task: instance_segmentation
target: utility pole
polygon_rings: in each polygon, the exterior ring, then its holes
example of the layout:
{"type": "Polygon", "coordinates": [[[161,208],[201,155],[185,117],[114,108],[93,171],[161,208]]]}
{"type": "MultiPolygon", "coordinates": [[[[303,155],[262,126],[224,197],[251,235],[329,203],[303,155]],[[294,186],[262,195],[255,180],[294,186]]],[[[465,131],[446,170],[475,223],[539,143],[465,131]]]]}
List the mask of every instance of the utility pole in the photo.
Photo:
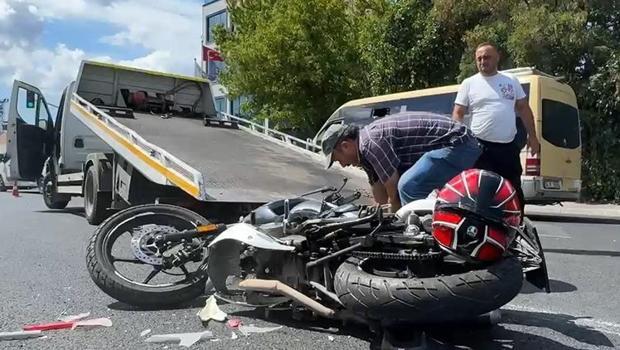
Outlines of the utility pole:
{"type": "Polygon", "coordinates": [[[8,98],[4,98],[0,100],[0,132],[5,131],[7,128],[7,121],[5,121],[4,114],[4,105],[7,101],[8,103],[8,98]]]}

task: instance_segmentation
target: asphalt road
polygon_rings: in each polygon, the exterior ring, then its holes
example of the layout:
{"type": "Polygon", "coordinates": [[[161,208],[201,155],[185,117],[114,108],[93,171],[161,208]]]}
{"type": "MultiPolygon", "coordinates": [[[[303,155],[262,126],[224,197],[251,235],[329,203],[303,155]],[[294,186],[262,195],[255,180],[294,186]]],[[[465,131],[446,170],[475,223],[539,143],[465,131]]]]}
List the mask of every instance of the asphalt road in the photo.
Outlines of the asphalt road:
{"type": "MultiPolygon", "coordinates": [[[[72,202],[67,210],[56,212],[47,210],[38,194],[22,193],[22,197],[14,198],[7,193],[0,193],[0,331],[16,331],[24,324],[54,321],[63,313],[74,314],[90,311],[92,317],[110,317],[113,327],[94,329],[89,331],[71,330],[48,332],[47,338],[0,342],[0,349],[173,349],[176,345],[146,344],[140,333],[149,328],[153,334],[201,331],[205,329],[195,314],[204,304],[204,298],[173,310],[143,311],[118,303],[99,290],[90,279],[85,266],[85,248],[94,228],[83,219],[79,201],[72,202]]],[[[545,294],[526,284],[516,299],[504,308],[502,322],[493,328],[461,327],[431,331],[429,335],[442,342],[479,349],[603,349],[620,347],[620,299],[616,296],[620,278],[617,267],[620,260],[620,225],[537,222],[547,254],[553,294],[545,294]]],[[[311,348],[368,349],[369,331],[358,327],[343,327],[337,324],[314,323],[308,324],[292,321],[285,312],[265,321],[263,314],[223,304],[222,310],[241,318],[246,325],[266,326],[283,325],[282,329],[269,333],[231,339],[231,332],[221,324],[209,324],[207,329],[212,330],[219,341],[202,342],[191,347],[197,349],[296,349],[311,348]]]]}

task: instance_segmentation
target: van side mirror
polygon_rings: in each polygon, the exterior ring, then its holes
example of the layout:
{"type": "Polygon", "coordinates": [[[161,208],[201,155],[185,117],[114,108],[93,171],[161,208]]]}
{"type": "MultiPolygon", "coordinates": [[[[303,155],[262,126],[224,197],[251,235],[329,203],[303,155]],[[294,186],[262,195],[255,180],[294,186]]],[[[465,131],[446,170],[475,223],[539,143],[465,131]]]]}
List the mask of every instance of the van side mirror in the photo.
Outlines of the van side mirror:
{"type": "Polygon", "coordinates": [[[43,119],[42,119],[38,121],[38,127],[44,130],[47,130],[47,126],[48,126],[47,120],[43,119]]]}

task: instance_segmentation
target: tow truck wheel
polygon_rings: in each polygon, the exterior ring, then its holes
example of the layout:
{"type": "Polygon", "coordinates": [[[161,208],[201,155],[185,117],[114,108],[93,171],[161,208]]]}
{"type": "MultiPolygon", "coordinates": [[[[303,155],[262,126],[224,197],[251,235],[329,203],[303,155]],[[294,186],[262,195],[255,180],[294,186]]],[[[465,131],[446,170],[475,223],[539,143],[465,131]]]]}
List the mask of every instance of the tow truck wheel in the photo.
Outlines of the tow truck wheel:
{"type": "Polygon", "coordinates": [[[63,209],[69,204],[69,200],[59,198],[59,195],[57,194],[52,181],[51,174],[47,173],[42,181],[42,193],[45,205],[50,209],[63,209]]]}
{"type": "Polygon", "coordinates": [[[86,220],[92,225],[98,225],[106,219],[109,215],[109,208],[111,204],[111,194],[108,192],[100,192],[99,187],[97,170],[97,166],[95,165],[88,168],[84,181],[84,205],[86,220]]]}

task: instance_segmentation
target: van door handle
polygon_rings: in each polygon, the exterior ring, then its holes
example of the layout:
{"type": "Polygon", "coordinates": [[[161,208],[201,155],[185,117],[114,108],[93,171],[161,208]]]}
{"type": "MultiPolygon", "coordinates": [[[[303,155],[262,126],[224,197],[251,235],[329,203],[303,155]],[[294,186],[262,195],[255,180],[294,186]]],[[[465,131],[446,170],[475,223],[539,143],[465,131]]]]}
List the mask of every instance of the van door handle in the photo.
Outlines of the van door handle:
{"type": "Polygon", "coordinates": [[[84,148],[84,140],[81,138],[76,138],[74,141],[74,147],[77,148],[84,148]]]}

